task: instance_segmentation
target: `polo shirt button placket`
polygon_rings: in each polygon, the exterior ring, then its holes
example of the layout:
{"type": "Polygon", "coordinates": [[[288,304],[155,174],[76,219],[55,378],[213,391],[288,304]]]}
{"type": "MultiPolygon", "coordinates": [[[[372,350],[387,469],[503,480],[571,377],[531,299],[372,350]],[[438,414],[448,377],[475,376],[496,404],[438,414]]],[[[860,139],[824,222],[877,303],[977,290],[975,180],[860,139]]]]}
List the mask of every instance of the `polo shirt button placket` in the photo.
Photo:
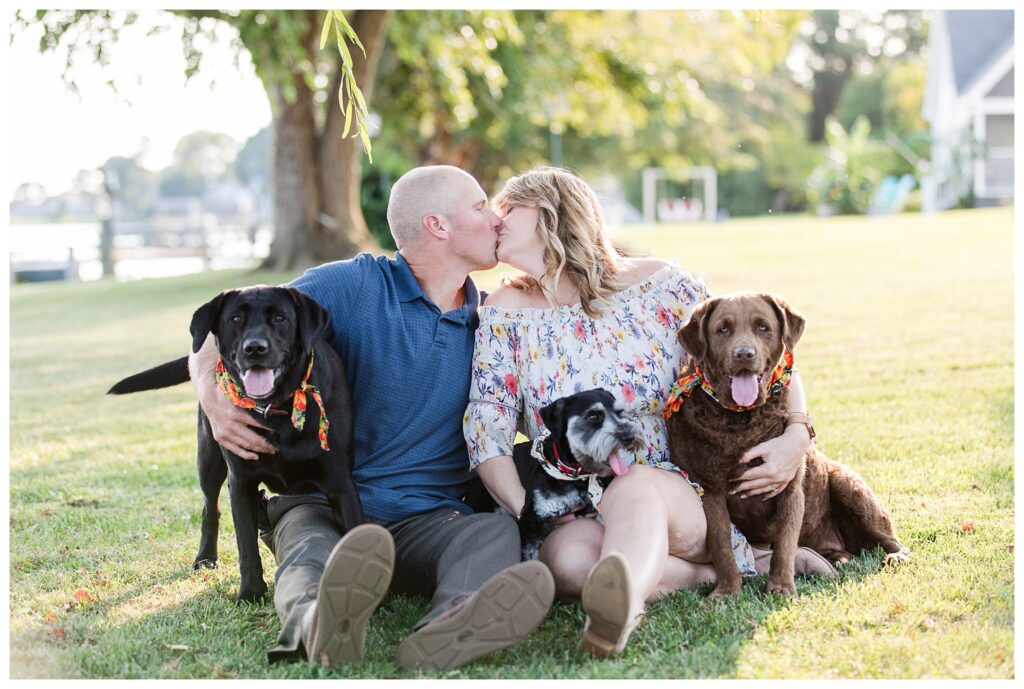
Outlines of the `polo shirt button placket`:
{"type": "Polygon", "coordinates": [[[443,348],[447,348],[447,338],[445,330],[443,315],[439,315],[435,323],[435,327],[434,346],[443,348]]]}

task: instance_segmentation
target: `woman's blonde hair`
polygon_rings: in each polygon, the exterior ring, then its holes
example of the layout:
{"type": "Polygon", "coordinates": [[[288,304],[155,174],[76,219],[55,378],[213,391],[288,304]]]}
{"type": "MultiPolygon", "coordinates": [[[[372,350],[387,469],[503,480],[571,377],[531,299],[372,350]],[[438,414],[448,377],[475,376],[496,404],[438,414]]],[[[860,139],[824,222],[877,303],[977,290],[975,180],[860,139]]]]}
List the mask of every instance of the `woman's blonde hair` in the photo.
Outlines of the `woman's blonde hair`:
{"type": "Polygon", "coordinates": [[[583,180],[567,169],[552,167],[537,167],[510,179],[494,199],[495,207],[524,206],[538,208],[537,230],[545,245],[544,258],[545,274],[540,281],[530,276],[520,276],[505,283],[527,292],[538,288],[553,308],[558,308],[554,291],[563,273],[579,293],[582,307],[592,318],[600,314],[596,302],[604,301],[624,287],[618,276],[624,269],[620,254],[610,241],[605,229],[599,200],[593,191],[583,180]]]}

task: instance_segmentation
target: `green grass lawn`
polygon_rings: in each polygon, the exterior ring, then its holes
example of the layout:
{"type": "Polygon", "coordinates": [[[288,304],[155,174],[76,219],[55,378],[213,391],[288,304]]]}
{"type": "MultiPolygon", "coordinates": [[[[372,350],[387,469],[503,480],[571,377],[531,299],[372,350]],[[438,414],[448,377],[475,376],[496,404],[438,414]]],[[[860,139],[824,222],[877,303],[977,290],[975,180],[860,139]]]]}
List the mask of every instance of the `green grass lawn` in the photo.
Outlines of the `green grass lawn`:
{"type": "MultiPolygon", "coordinates": [[[[710,587],[673,594],[652,607],[624,655],[600,662],[576,653],[584,616],[577,606],[557,605],[528,641],[449,674],[460,678],[1012,678],[1014,674],[1013,210],[998,209],[875,218],[771,217],[709,225],[633,228],[615,235],[627,247],[672,259],[706,280],[713,293],[752,289],[779,293],[808,317],[808,327],[796,353],[823,452],[859,470],[891,510],[901,539],[914,553],[910,565],[881,572],[878,553],[861,556],[835,580],[798,579],[799,597],[790,601],[764,594],[764,577],[746,582],[741,596],[720,604],[704,598],[710,587]]],[[[11,289],[10,660],[12,677],[101,678],[412,678],[395,664],[396,646],[427,607],[427,601],[390,595],[371,620],[364,664],[329,672],[309,664],[267,665],[264,652],[274,644],[279,624],[272,604],[237,605],[238,561],[226,495],[221,498],[220,569],[192,572],[202,504],[195,473],[195,400],[190,386],[118,398],[103,395],[114,380],[188,351],[191,312],[222,288],[292,278],[235,271],[130,283],[18,286],[11,289]]],[[[274,570],[273,556],[263,549],[268,584],[274,570]]],[[[483,285],[493,285],[500,270],[479,276],[483,285]]]]}

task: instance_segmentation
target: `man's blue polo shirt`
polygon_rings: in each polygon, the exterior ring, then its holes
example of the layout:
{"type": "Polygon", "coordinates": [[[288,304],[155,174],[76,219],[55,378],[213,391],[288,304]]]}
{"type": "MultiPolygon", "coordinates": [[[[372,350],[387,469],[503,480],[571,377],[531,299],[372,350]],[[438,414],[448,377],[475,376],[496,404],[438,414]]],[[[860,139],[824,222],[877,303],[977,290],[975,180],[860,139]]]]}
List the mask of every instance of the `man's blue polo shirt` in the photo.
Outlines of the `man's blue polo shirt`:
{"type": "Polygon", "coordinates": [[[343,360],[351,387],[354,410],[354,476],[367,516],[392,522],[440,507],[472,512],[460,499],[471,477],[462,421],[468,400],[479,294],[473,282],[467,278],[464,307],[444,313],[426,297],[403,256],[397,252],[395,259],[363,253],[352,259],[330,263],[309,270],[290,284],[314,299],[330,313],[331,325],[326,338],[343,360]]]}

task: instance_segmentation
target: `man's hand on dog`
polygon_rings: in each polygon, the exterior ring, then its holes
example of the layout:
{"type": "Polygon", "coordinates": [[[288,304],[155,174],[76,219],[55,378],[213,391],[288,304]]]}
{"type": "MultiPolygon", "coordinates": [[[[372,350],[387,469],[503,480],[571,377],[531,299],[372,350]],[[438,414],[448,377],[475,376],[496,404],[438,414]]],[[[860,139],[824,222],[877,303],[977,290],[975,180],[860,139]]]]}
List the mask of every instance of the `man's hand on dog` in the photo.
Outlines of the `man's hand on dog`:
{"type": "Polygon", "coordinates": [[[269,429],[256,421],[242,409],[231,404],[214,386],[214,394],[207,394],[208,400],[201,395],[200,402],[209,420],[213,437],[221,446],[245,460],[259,460],[259,453],[274,455],[278,449],[252,428],[269,429]]]}
{"type": "Polygon", "coordinates": [[[275,454],[278,449],[252,427],[270,430],[261,424],[245,411],[231,403],[219,390],[214,377],[217,355],[216,341],[212,333],[198,352],[190,354],[189,365],[192,380],[198,392],[200,404],[210,423],[213,438],[224,448],[245,460],[259,460],[258,453],[275,454]]]}
{"type": "Polygon", "coordinates": [[[741,464],[749,464],[757,458],[764,462],[749,469],[733,480],[734,484],[730,494],[745,498],[761,495],[763,500],[771,499],[785,489],[795,475],[811,442],[805,427],[801,425],[792,425],[780,436],[759,444],[747,451],[739,460],[741,464]]]}

